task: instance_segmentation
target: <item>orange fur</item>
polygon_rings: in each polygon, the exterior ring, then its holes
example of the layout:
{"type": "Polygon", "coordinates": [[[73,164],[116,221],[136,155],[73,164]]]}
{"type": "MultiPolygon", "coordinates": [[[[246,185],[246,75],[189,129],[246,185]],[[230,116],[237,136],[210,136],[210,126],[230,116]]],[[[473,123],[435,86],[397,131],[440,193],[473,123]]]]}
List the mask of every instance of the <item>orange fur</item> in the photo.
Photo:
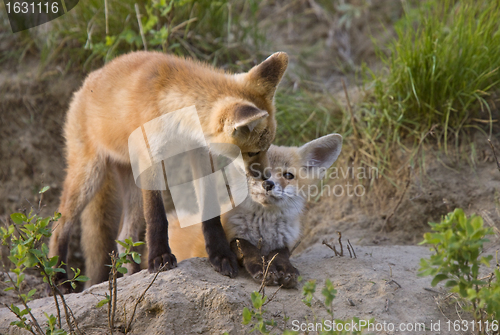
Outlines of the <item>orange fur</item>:
{"type": "MultiPolygon", "coordinates": [[[[274,92],[287,66],[287,54],[278,52],[246,73],[234,75],[196,61],[155,52],[135,52],[116,58],[101,69],[93,72],[88,76],[79,91],[75,93],[68,112],[64,129],[66,144],[67,176],[64,182],[59,210],[63,215],[55,226],[50,243],[50,256],[61,255],[60,261],[66,261],[71,226],[80,220],[80,216],[89,203],[95,201],[110,171],[118,168],[124,189],[123,209],[135,205],[136,197],[128,196],[132,177],[128,148],[128,139],[131,132],[145,123],[166,113],[195,105],[207,140],[213,143],[231,143],[240,146],[246,165],[257,162],[264,168],[267,164],[266,152],[274,137],[276,126],[273,102],[274,92]],[[235,132],[238,107],[243,105],[266,112],[267,117],[259,117],[258,122],[250,132],[235,132]],[[247,152],[262,152],[262,154],[249,158],[247,152]]],[[[85,237],[100,234],[100,226],[86,219],[84,223],[93,227],[86,227],[83,243],[86,253],[104,252],[91,247],[93,242],[85,237]]],[[[134,215],[132,209],[129,213],[132,221],[134,215]]]]}

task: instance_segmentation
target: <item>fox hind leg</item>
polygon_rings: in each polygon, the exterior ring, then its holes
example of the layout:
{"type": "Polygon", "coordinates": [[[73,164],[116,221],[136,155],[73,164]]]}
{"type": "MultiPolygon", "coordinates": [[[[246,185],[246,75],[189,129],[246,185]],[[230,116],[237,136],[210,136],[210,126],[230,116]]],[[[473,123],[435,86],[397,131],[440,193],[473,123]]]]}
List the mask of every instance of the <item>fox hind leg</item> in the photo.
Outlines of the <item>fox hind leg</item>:
{"type": "Polygon", "coordinates": [[[120,222],[121,210],[121,200],[118,194],[116,182],[116,177],[112,169],[108,169],[102,188],[97,193],[89,203],[83,212],[81,217],[82,229],[81,243],[85,257],[85,274],[91,279],[84,284],[86,288],[104,281],[108,280],[110,268],[105,265],[110,263],[110,253],[116,249],[115,242],[120,222]]]}
{"type": "MultiPolygon", "coordinates": [[[[79,153],[67,160],[70,162],[67,172],[67,176],[64,182],[59,211],[62,214],[60,219],[54,223],[52,235],[50,241],[50,257],[57,255],[59,256],[59,263],[63,262],[67,264],[68,247],[71,233],[71,229],[74,224],[78,224],[81,214],[89,202],[101,188],[106,172],[106,168],[107,164],[105,159],[95,154],[91,160],[89,160],[79,153]]],[[[58,273],[57,281],[63,281],[68,278],[68,268],[66,264],[62,266],[66,270],[66,274],[58,273]]],[[[64,289],[69,291],[69,286],[64,289]]]]}

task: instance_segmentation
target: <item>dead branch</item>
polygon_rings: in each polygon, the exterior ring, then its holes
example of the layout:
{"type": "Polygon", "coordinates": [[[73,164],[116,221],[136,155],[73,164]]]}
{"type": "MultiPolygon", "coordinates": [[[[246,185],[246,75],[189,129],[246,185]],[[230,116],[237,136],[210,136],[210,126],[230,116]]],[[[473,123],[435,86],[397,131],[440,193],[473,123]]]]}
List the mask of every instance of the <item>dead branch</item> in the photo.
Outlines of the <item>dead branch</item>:
{"type": "Polygon", "coordinates": [[[351,244],[349,239],[347,239],[348,244],[350,247],[354,255],[354,258],[357,258],[357,256],[353,247],[352,244],[351,244]]]}
{"type": "Polygon", "coordinates": [[[388,232],[392,231],[393,227],[391,227],[389,222],[391,218],[392,218],[402,202],[403,199],[410,184],[411,180],[411,170],[409,167],[408,172],[408,178],[404,189],[398,202],[392,212],[387,218],[382,229],[382,231],[388,232]]]}
{"type": "MultiPolygon", "coordinates": [[[[263,274],[263,277],[261,285],[258,292],[263,294],[264,296],[264,291],[265,283],[269,269],[270,266],[276,257],[277,257],[278,253],[276,253],[267,264],[267,265],[263,274]]],[[[265,264],[264,258],[263,260],[263,264],[265,264]]]]}
{"type": "Polygon", "coordinates": [[[132,323],[133,322],[136,311],[136,309],[139,303],[143,300],[146,293],[148,291],[155,281],[158,275],[166,268],[167,264],[163,264],[157,271],[155,275],[149,284],[146,288],[142,293],[138,300],[136,302],[132,313],[131,318],[125,330],[125,334],[126,334],[130,331],[132,323]]]}
{"type": "Polygon", "coordinates": [[[335,256],[340,256],[340,253],[338,253],[335,247],[336,246],[333,246],[327,243],[326,240],[323,240],[322,244],[325,245],[331,249],[335,254],[335,256]]]}
{"type": "Polygon", "coordinates": [[[293,255],[291,254],[295,251],[302,241],[303,240],[300,240],[296,242],[296,243],[290,251],[290,255],[293,255]]]}
{"type": "Polygon", "coordinates": [[[272,295],[262,306],[264,306],[271,302],[278,292],[283,286],[283,284],[279,286],[279,287],[272,295]]]}
{"type": "Polygon", "coordinates": [[[488,142],[492,150],[494,157],[495,158],[498,170],[500,171],[500,163],[498,159],[496,154],[495,149],[490,139],[488,139],[488,142]]]}
{"type": "Polygon", "coordinates": [[[340,231],[337,231],[337,232],[339,236],[338,240],[340,245],[341,250],[340,252],[340,256],[343,256],[343,246],[341,241],[342,235],[340,231]]]}
{"type": "Polygon", "coordinates": [[[393,283],[396,284],[399,288],[403,288],[402,287],[399,283],[392,279],[385,284],[389,285],[393,283]]]}
{"type": "Polygon", "coordinates": [[[355,120],[353,112],[351,106],[349,96],[347,90],[346,85],[343,79],[341,79],[347,103],[348,110],[350,114],[351,125],[353,129],[353,131],[355,138],[356,142],[357,142],[359,137],[357,129],[355,125],[355,120]]]}
{"type": "Polygon", "coordinates": [[[349,245],[348,243],[347,245],[347,249],[350,255],[350,258],[354,258],[353,257],[350,246],[349,245]]]}

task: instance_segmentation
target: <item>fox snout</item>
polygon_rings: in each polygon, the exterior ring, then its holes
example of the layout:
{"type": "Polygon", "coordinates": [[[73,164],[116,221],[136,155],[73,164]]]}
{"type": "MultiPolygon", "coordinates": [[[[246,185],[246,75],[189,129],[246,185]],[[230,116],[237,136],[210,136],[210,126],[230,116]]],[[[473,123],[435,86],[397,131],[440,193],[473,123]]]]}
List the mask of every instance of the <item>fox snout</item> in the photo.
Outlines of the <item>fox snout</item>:
{"type": "Polygon", "coordinates": [[[262,186],[266,191],[270,191],[274,188],[275,184],[273,181],[268,179],[269,180],[265,180],[262,184],[262,186]]]}

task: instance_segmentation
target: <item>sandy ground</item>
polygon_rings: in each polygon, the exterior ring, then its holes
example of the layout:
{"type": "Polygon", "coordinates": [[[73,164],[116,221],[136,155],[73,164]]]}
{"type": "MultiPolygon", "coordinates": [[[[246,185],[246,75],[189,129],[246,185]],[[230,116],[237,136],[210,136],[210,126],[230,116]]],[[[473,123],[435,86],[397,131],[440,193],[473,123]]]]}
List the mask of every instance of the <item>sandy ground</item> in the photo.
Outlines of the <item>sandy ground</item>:
{"type": "MultiPolygon", "coordinates": [[[[346,321],[354,317],[379,323],[393,324],[395,328],[423,323],[427,328],[420,331],[377,331],[368,333],[387,334],[419,334],[428,333],[432,323],[441,322],[441,334],[455,333],[446,331],[446,321],[460,318],[447,301],[438,304],[440,288],[430,289],[430,278],[416,277],[420,258],[429,256],[428,248],[415,246],[377,246],[355,247],[357,258],[335,256],[326,246],[317,245],[292,258],[292,262],[301,272],[303,280],[298,289],[280,290],[266,307],[265,317],[276,321],[280,330],[285,327],[284,316],[288,317],[287,328],[291,329],[296,325],[329,318],[323,304],[324,298],[320,293],[326,279],[331,279],[338,292],[333,304],[334,318],[346,321]],[[303,283],[311,279],[317,280],[317,287],[311,309],[301,302],[303,283]]],[[[259,285],[243,272],[235,279],[222,276],[213,270],[206,259],[195,258],[181,262],[176,269],[161,273],[138,307],[131,334],[221,334],[226,331],[230,334],[246,334],[250,328],[241,324],[243,307],[251,307],[250,293],[259,289],[259,285]]],[[[108,333],[106,306],[99,310],[95,306],[109,288],[106,282],[81,293],[67,295],[66,299],[75,314],[81,328],[88,334],[104,334],[108,333]]],[[[117,326],[123,326],[124,310],[129,318],[135,302],[154,276],[144,271],[118,280],[117,326]]],[[[48,297],[34,301],[30,304],[36,318],[43,320],[43,312],[55,313],[53,298],[48,297]]],[[[0,333],[21,334],[17,329],[7,326],[14,316],[3,307],[0,311],[0,333]]],[[[267,287],[265,292],[270,298],[276,290],[272,287],[267,287]]]]}

